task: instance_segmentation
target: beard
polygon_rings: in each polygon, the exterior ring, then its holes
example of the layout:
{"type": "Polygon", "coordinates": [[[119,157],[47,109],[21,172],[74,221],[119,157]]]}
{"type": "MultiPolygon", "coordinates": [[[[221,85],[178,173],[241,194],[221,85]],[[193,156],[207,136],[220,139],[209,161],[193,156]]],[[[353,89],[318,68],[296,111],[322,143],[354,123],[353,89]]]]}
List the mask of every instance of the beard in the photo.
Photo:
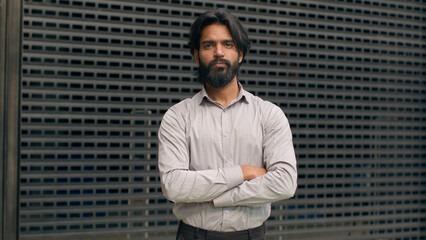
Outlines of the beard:
{"type": "Polygon", "coordinates": [[[238,76],[239,70],[239,65],[238,58],[232,65],[229,60],[223,59],[217,59],[213,60],[206,66],[200,61],[200,64],[198,72],[198,80],[203,84],[207,83],[215,88],[221,88],[227,85],[233,80],[235,76],[238,76]],[[227,70],[223,67],[217,67],[213,70],[212,68],[214,64],[219,63],[217,62],[223,63],[227,66],[227,70]]]}

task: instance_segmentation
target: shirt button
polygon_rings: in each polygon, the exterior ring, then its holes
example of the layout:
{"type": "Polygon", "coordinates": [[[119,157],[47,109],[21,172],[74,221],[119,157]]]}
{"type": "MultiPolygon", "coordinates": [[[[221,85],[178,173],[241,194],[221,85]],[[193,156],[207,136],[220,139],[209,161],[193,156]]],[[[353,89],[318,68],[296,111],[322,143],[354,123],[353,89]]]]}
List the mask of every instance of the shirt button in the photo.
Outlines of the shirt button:
{"type": "Polygon", "coordinates": [[[225,212],[223,213],[228,214],[229,212],[229,210],[227,209],[223,211],[225,212]]]}
{"type": "Polygon", "coordinates": [[[227,137],[227,133],[223,133],[223,136],[226,137],[227,137]]]}
{"type": "Polygon", "coordinates": [[[226,112],[226,109],[223,109],[223,112],[226,112]]]}
{"type": "Polygon", "coordinates": [[[225,160],[225,163],[229,163],[227,162],[229,161],[227,157],[225,160]]]}

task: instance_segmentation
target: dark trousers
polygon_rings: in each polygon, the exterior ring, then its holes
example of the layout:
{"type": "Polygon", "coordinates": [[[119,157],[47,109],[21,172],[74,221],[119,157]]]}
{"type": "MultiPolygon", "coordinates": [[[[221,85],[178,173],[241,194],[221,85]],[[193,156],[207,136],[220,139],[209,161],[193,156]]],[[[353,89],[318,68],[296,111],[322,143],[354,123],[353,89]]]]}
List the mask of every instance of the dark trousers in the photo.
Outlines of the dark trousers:
{"type": "Polygon", "coordinates": [[[210,231],[190,226],[180,221],[179,225],[176,239],[179,240],[266,240],[265,235],[265,225],[255,228],[241,231],[231,232],[222,232],[210,231]]]}

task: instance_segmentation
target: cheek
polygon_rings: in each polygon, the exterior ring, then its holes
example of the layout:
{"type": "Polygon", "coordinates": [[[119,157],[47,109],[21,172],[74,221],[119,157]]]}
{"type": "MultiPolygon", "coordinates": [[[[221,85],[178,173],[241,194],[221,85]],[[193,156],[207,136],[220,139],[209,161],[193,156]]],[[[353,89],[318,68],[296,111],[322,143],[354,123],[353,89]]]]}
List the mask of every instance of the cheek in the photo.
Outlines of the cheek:
{"type": "Polygon", "coordinates": [[[228,56],[229,56],[233,59],[235,59],[240,60],[240,56],[237,51],[230,51],[228,56]]]}
{"type": "Polygon", "coordinates": [[[212,60],[214,59],[208,54],[204,53],[205,54],[200,54],[199,58],[199,62],[200,64],[203,63],[206,65],[212,60]]]}

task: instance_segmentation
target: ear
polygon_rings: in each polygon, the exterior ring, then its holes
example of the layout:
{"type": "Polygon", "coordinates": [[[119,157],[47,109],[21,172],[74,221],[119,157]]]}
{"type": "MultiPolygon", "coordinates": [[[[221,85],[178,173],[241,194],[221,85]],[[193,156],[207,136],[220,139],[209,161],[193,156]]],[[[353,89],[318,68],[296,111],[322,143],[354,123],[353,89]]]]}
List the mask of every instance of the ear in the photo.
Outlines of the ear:
{"type": "Polygon", "coordinates": [[[243,59],[243,52],[242,49],[239,53],[239,62],[241,65],[241,63],[243,59]]]}
{"type": "Polygon", "coordinates": [[[199,54],[197,49],[194,49],[194,57],[195,63],[199,66],[200,65],[199,60],[199,54]]]}

